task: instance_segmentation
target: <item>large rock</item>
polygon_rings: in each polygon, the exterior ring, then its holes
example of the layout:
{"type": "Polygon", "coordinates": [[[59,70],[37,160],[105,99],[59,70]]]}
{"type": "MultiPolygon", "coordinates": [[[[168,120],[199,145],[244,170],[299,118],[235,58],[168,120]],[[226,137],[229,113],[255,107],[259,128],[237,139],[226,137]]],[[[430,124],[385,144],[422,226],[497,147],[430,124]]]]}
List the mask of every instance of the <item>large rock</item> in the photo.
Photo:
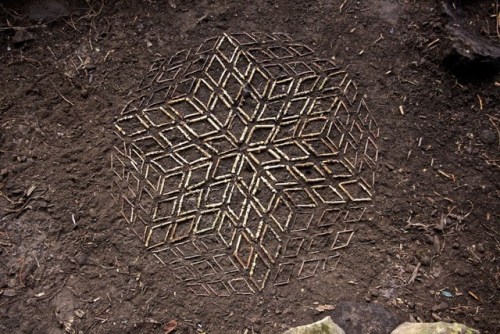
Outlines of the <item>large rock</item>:
{"type": "Polygon", "coordinates": [[[474,329],[468,327],[462,324],[454,323],[446,323],[442,322],[430,323],[413,323],[405,322],[396,328],[391,334],[480,334],[480,332],[474,329]]]}
{"type": "Polygon", "coordinates": [[[449,0],[443,0],[443,6],[444,12],[449,18],[449,22],[446,28],[445,37],[442,42],[441,52],[443,53],[443,64],[459,75],[465,78],[471,78],[485,76],[493,76],[499,73],[500,69],[500,48],[497,42],[479,35],[474,32],[469,30],[469,24],[461,7],[456,8],[452,5],[456,2],[449,0]]]}
{"type": "Polygon", "coordinates": [[[347,302],[341,302],[336,306],[334,311],[331,314],[333,321],[344,329],[349,334],[386,334],[397,327],[402,321],[395,314],[388,311],[380,305],[363,303],[347,302]]]}
{"type": "Polygon", "coordinates": [[[322,319],[323,320],[308,325],[296,327],[288,330],[282,334],[345,334],[344,330],[334,323],[329,316],[322,319]]]}

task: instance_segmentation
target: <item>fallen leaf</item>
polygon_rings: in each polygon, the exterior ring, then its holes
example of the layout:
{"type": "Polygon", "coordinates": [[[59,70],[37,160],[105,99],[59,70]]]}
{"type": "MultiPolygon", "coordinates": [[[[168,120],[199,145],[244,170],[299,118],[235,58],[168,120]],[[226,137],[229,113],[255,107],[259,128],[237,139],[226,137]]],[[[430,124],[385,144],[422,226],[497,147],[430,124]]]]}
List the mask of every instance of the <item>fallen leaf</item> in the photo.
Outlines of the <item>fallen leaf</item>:
{"type": "Polygon", "coordinates": [[[164,334],[168,334],[174,332],[177,328],[177,321],[175,320],[170,320],[164,327],[164,334]]]}
{"type": "Polygon", "coordinates": [[[315,307],[315,310],[319,312],[330,311],[335,309],[335,306],[326,304],[324,305],[317,305],[319,306],[315,307]]]}

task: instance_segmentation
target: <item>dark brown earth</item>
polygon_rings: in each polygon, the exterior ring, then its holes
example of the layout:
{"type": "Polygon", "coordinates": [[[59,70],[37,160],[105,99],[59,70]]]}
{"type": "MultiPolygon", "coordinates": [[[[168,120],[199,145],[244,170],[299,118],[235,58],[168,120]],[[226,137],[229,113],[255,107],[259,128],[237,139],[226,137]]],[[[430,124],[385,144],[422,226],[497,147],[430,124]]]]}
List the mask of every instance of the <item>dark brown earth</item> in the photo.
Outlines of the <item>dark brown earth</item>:
{"type": "MultiPolygon", "coordinates": [[[[279,333],[288,327],[320,319],[328,313],[314,309],[319,305],[335,305],[343,301],[379,304],[405,320],[462,322],[487,334],[500,332],[499,292],[500,284],[499,258],[500,76],[495,72],[457,75],[442,65],[447,37],[445,27],[450,19],[435,1],[384,0],[362,1],[209,1],[46,1],[0,1],[0,333],[164,333],[170,319],[178,322],[177,333],[244,333],[279,333]],[[112,123],[128,100],[129,91],[136,87],[154,59],[201,44],[206,38],[228,32],[284,32],[315,49],[320,57],[335,57],[353,76],[380,125],[379,157],[373,221],[355,227],[357,232],[336,271],[330,274],[269,289],[255,295],[212,298],[195,297],[146,251],[125,224],[110,194],[110,154],[116,141],[112,123]]],[[[498,3],[492,0],[463,2],[458,15],[466,20],[467,29],[498,45],[498,3]]]]}

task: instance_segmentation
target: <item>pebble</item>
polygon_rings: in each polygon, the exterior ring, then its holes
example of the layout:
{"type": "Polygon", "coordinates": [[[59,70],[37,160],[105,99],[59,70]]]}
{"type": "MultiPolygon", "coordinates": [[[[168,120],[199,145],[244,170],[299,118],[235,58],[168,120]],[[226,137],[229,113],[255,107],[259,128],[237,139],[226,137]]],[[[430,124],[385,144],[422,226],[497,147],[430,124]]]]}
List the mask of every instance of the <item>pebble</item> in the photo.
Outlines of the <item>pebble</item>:
{"type": "Polygon", "coordinates": [[[480,139],[486,144],[492,144],[496,142],[496,135],[492,130],[488,129],[483,129],[479,135],[480,139]]]}
{"type": "Polygon", "coordinates": [[[411,264],[407,264],[406,267],[406,272],[410,273],[414,273],[412,272],[415,270],[416,266],[411,264]]]}
{"type": "Polygon", "coordinates": [[[9,297],[13,297],[17,294],[15,290],[10,288],[8,289],[3,290],[2,296],[9,297]]]}
{"type": "Polygon", "coordinates": [[[442,303],[435,305],[432,307],[432,311],[434,312],[441,311],[445,310],[449,308],[449,306],[446,302],[442,302],[442,303]]]}
{"type": "Polygon", "coordinates": [[[81,97],[85,99],[88,98],[89,94],[89,93],[86,89],[82,89],[80,93],[81,97]]]}
{"type": "Polygon", "coordinates": [[[420,260],[423,267],[424,266],[430,266],[431,262],[431,258],[429,256],[425,255],[423,256],[422,256],[420,260]]]}
{"type": "Polygon", "coordinates": [[[477,246],[477,250],[481,253],[484,253],[485,252],[485,248],[483,244],[481,243],[480,242],[477,246]]]}
{"type": "Polygon", "coordinates": [[[435,255],[438,255],[440,253],[441,249],[441,244],[438,236],[436,235],[434,235],[433,240],[433,246],[435,255]]]}
{"type": "Polygon", "coordinates": [[[12,39],[12,41],[14,44],[18,44],[18,45],[26,42],[31,41],[35,39],[34,35],[25,29],[17,29],[12,39]]]}
{"type": "Polygon", "coordinates": [[[0,176],[3,178],[7,177],[9,173],[9,170],[5,168],[3,169],[1,169],[0,172],[0,176]]]}
{"type": "Polygon", "coordinates": [[[433,236],[429,235],[431,234],[427,234],[423,237],[425,238],[425,242],[428,244],[432,245],[433,243],[433,236]]]}

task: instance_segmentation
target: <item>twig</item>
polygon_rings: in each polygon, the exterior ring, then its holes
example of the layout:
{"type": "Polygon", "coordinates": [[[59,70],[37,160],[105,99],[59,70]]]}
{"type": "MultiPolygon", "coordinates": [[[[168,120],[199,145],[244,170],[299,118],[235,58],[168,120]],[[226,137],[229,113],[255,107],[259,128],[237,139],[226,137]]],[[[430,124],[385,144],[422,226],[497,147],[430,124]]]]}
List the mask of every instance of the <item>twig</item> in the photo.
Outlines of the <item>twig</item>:
{"type": "Polygon", "coordinates": [[[408,285],[412,284],[415,280],[418,274],[418,272],[421,266],[421,263],[419,262],[414,270],[410,279],[406,285],[408,285]]]}
{"type": "Polygon", "coordinates": [[[344,1],[341,5],[339,9],[339,12],[343,12],[341,11],[345,8],[344,7],[348,1],[349,0],[344,0],[344,1]]]}
{"type": "Polygon", "coordinates": [[[428,48],[430,48],[434,45],[440,41],[440,39],[438,38],[428,44],[427,47],[428,48]]]}
{"type": "Polygon", "coordinates": [[[472,292],[470,291],[468,291],[468,294],[478,301],[482,303],[482,302],[478,296],[472,292]]]}
{"type": "Polygon", "coordinates": [[[482,99],[478,93],[477,96],[477,97],[479,101],[479,109],[482,110],[483,110],[483,103],[482,99]]]}
{"type": "Polygon", "coordinates": [[[379,37],[379,38],[373,42],[373,46],[374,45],[383,39],[384,39],[383,35],[381,33],[379,37]]]}
{"type": "Polygon", "coordinates": [[[438,172],[441,175],[451,180],[453,180],[454,183],[455,181],[456,180],[454,175],[450,173],[450,174],[447,173],[439,169],[438,172]]]}
{"type": "Polygon", "coordinates": [[[468,202],[469,202],[471,206],[469,210],[466,214],[461,215],[452,213],[452,212],[454,208],[448,212],[447,216],[448,218],[448,216],[458,220],[460,222],[461,222],[467,218],[471,213],[474,207],[474,203],[469,200],[468,202]]]}
{"type": "Polygon", "coordinates": [[[74,104],[65,97],[62,94],[50,78],[47,79],[51,82],[51,83],[56,91],[63,100],[72,106],[74,106],[74,104]]]}

